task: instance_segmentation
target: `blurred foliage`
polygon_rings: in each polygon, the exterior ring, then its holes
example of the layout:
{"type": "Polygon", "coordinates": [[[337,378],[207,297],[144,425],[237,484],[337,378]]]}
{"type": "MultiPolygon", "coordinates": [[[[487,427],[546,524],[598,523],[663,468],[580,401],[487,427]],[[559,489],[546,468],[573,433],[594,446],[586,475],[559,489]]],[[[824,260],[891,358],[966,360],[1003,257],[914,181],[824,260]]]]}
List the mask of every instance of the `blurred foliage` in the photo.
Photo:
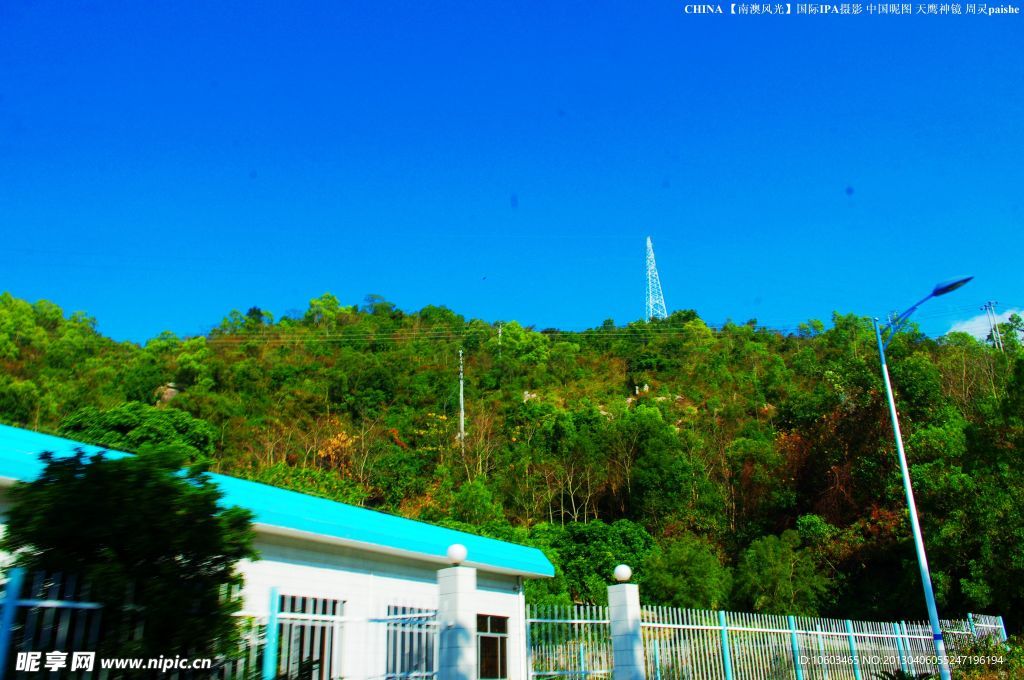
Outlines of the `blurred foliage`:
{"type": "MultiPolygon", "coordinates": [[[[407,313],[375,295],[348,305],[328,293],[309,302],[308,309],[276,319],[257,307],[231,313],[205,337],[183,338],[165,332],[141,345],[104,338],[88,316],[2,294],[0,298],[0,421],[133,451],[153,441],[169,445],[192,460],[210,459],[213,469],[321,496],[536,545],[555,561],[557,578],[527,585],[533,601],[601,601],[615,564],[630,563],[642,587],[660,602],[707,606],[728,602],[770,611],[875,619],[924,618],[920,586],[873,332],[862,317],[835,314],[829,323],[812,319],[790,334],[762,328],[753,322],[710,328],[691,311],[679,311],[664,320],[617,325],[611,320],[584,332],[538,331],[516,323],[469,320],[441,306],[407,313]],[[466,438],[459,441],[458,349],[465,351],[466,438]]],[[[888,357],[930,561],[944,617],[974,611],[1002,612],[1011,628],[1024,624],[1024,495],[1020,450],[1024,439],[1024,322],[1014,316],[1001,327],[1006,353],[962,333],[930,341],[911,325],[892,341],[888,357]]]]}
{"type": "Polygon", "coordinates": [[[224,597],[225,589],[241,583],[234,566],[239,559],[254,557],[249,510],[220,507],[221,492],[205,473],[194,467],[181,472],[185,459],[180,450],[143,447],[139,455],[110,460],[104,454],[57,457],[44,453],[45,469],[37,480],[13,487],[5,534],[0,548],[13,554],[16,563],[29,569],[73,574],[83,577],[90,589],[90,598],[104,604],[101,637],[108,655],[150,657],[179,655],[202,657],[235,651],[238,642],[235,612],[241,607],[238,598],[224,597]]]}

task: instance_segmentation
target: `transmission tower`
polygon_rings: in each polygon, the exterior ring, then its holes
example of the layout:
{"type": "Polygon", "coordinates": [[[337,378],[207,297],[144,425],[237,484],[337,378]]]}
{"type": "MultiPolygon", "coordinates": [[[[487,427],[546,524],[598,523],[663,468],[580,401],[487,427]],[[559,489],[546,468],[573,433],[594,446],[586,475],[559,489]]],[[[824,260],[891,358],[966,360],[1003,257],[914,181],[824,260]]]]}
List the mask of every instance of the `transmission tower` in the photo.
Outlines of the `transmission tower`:
{"type": "Polygon", "coordinates": [[[668,315],[661,284],[656,265],[651,237],[647,237],[646,244],[646,274],[647,284],[646,307],[646,320],[659,319],[665,319],[668,315]]]}

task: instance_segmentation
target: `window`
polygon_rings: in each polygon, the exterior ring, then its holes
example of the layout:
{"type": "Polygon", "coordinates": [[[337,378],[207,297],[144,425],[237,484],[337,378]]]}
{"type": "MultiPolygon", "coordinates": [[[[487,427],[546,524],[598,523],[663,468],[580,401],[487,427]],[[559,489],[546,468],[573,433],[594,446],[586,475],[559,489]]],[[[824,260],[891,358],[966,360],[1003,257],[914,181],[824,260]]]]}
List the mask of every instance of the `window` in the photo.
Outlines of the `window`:
{"type": "Polygon", "coordinates": [[[508,618],[491,615],[477,615],[478,671],[480,680],[501,680],[508,677],[507,664],[508,618]]]}

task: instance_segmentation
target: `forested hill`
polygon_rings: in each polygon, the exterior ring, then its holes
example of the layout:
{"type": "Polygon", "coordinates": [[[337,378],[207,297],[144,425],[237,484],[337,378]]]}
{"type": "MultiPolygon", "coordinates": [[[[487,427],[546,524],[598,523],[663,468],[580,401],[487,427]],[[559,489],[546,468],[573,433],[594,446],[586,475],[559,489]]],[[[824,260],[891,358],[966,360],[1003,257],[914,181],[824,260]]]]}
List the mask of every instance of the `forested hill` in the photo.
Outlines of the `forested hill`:
{"type": "MultiPolygon", "coordinates": [[[[140,346],[103,337],[81,312],[69,316],[49,301],[32,303],[0,295],[0,421],[133,451],[154,443],[182,447],[196,460],[209,459],[215,469],[319,495],[542,546],[559,566],[559,578],[531,585],[530,598],[599,600],[615,563],[633,564],[646,599],[677,605],[873,618],[923,616],[923,605],[872,330],[860,317],[836,315],[828,328],[814,320],[789,335],[747,324],[710,328],[691,312],[677,312],[667,320],[617,327],[610,321],[588,332],[533,331],[513,322],[498,324],[464,318],[441,306],[407,313],[376,297],[357,307],[343,306],[330,294],[314,300],[303,314],[276,320],[258,308],[232,313],[205,337],[158,336],[140,346]],[[458,439],[458,349],[465,352],[466,440],[458,439]]],[[[932,569],[944,617],[975,611],[1002,613],[1018,629],[1024,610],[1024,478],[1024,354],[1019,339],[1024,323],[1016,316],[1004,328],[1005,354],[961,333],[930,341],[911,328],[892,341],[889,358],[932,569]]]]}

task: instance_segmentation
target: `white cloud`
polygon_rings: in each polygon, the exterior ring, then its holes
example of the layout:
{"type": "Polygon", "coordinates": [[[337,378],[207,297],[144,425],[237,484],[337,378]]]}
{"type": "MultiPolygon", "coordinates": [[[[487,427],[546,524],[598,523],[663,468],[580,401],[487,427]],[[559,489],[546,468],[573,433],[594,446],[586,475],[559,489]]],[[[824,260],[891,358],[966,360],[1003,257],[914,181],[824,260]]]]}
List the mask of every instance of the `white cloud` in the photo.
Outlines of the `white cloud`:
{"type": "MultiPolygon", "coordinates": [[[[967,333],[980,340],[985,340],[988,336],[990,332],[990,326],[988,316],[985,312],[966,320],[957,322],[946,332],[962,332],[967,333]]],[[[1003,323],[1007,322],[1011,314],[1018,314],[1024,316],[1024,310],[1017,308],[1012,308],[996,315],[996,318],[999,323],[1003,323]]]]}

